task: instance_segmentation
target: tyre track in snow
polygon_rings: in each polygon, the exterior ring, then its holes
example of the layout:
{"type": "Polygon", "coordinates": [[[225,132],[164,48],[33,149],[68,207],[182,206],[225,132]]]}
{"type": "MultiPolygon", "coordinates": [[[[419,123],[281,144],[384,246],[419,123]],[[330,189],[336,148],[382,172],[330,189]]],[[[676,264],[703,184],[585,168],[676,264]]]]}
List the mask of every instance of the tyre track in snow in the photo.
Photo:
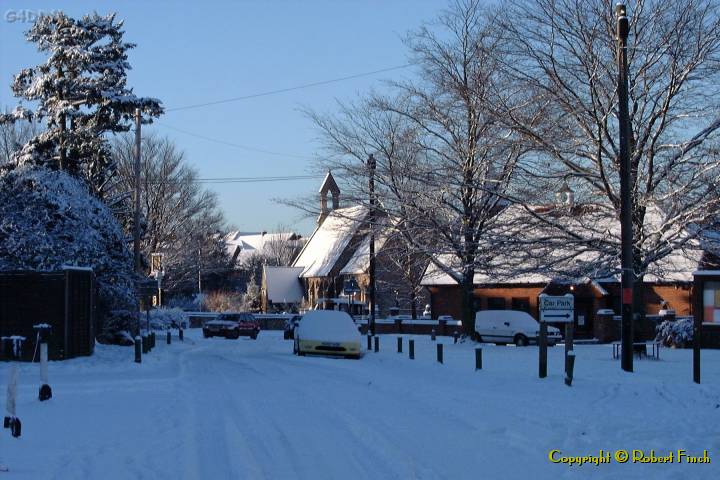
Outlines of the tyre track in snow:
{"type": "MultiPolygon", "coordinates": [[[[453,438],[443,439],[445,444],[438,449],[432,425],[439,422],[445,430],[450,423],[456,431],[469,430],[472,436],[494,436],[500,443],[509,444],[512,450],[522,450],[533,446],[533,440],[523,432],[517,432],[503,426],[491,427],[481,430],[455,413],[438,408],[438,404],[425,399],[407,398],[408,407],[414,411],[409,415],[405,412],[399,412],[399,421],[384,422],[379,418],[367,414],[365,406],[353,409],[351,405],[338,405],[328,399],[324,392],[351,388],[370,405],[371,412],[405,393],[375,384],[368,387],[368,380],[372,367],[357,370],[358,363],[324,358],[300,358],[263,352],[259,355],[244,356],[233,353],[226,357],[228,361],[243,364],[251,361],[261,366],[262,376],[260,381],[282,381],[287,395],[295,399],[304,397],[310,411],[321,410],[327,426],[322,432],[342,430],[338,441],[352,445],[349,450],[360,453],[345,459],[356,470],[355,477],[363,478],[443,478],[442,463],[438,464],[434,455],[425,455],[425,451],[446,452],[448,457],[457,456],[469,446],[453,442],[453,438]],[[419,436],[417,426],[411,424],[424,417],[429,428],[419,436]],[[303,375],[302,388],[287,380],[303,375]],[[325,384],[320,390],[314,386],[325,384]]],[[[263,419],[262,427],[266,428],[277,416],[272,414],[263,419]]],[[[294,406],[299,415],[303,414],[303,403],[294,406]]],[[[282,434],[283,427],[275,429],[282,434]]]]}

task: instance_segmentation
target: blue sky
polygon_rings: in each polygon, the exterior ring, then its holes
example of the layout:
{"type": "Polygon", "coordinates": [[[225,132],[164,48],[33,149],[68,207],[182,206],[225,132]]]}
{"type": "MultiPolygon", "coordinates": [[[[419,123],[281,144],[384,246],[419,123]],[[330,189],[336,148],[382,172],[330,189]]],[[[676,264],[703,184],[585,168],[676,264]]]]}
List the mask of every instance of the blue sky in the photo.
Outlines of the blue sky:
{"type": "MultiPolygon", "coordinates": [[[[9,89],[12,75],[22,68],[40,62],[42,58],[22,35],[31,25],[24,20],[37,11],[63,10],[74,17],[95,10],[102,14],[114,11],[125,21],[126,40],[138,44],[130,54],[129,83],[138,95],[159,97],[167,109],[286,88],[407,64],[407,52],[401,40],[406,32],[435,17],[447,4],[439,0],[360,1],[356,0],[300,1],[172,2],[168,1],[64,2],[4,0],[0,4],[0,109],[17,104],[9,89]]],[[[408,77],[413,71],[405,69],[284,93],[213,106],[166,113],[151,130],[174,139],[203,178],[274,176],[313,173],[313,158],[319,151],[316,130],[298,109],[304,106],[323,111],[333,111],[336,99],[348,100],[373,88],[382,88],[382,79],[408,77]],[[215,143],[168,128],[173,127],[202,136],[293,156],[272,155],[215,143]]],[[[243,230],[272,230],[281,224],[306,234],[311,232],[315,221],[303,218],[300,212],[272,201],[277,198],[295,198],[316,193],[320,179],[287,182],[213,185],[229,222],[243,230]]]]}

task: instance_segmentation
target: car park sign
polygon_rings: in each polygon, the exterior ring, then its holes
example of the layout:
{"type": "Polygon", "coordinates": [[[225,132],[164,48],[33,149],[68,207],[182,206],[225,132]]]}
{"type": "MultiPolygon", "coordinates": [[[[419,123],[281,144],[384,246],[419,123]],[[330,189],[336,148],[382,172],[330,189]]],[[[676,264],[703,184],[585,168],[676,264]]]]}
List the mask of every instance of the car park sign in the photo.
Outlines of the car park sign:
{"type": "Polygon", "coordinates": [[[540,321],[547,322],[564,322],[569,323],[574,321],[574,297],[571,293],[561,296],[552,296],[541,294],[539,298],[540,321]]]}

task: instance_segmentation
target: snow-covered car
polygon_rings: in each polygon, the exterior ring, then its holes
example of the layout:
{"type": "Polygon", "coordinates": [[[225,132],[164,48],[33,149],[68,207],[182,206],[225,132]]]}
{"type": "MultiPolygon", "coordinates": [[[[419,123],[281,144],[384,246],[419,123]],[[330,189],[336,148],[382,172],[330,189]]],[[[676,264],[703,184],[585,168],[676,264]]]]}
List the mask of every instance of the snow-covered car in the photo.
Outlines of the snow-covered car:
{"type": "Polygon", "coordinates": [[[294,353],[298,355],[312,354],[337,355],[357,358],[361,357],[361,335],[352,318],[345,312],[325,310],[315,310],[304,314],[295,330],[294,347],[294,353]]]}
{"type": "Polygon", "coordinates": [[[284,327],[283,338],[286,340],[290,339],[294,339],[294,335],[295,329],[298,325],[302,317],[301,315],[294,315],[293,317],[286,319],[284,327]]]}
{"type": "Polygon", "coordinates": [[[248,336],[255,340],[260,330],[260,326],[251,313],[224,313],[219,315],[217,319],[208,321],[203,324],[203,336],[206,338],[216,336],[222,336],[226,338],[236,339],[242,336],[248,336]]]}
{"type": "MultiPolygon", "coordinates": [[[[476,312],[475,323],[475,331],[479,341],[492,342],[499,344],[513,343],[518,346],[526,346],[531,343],[537,343],[540,335],[540,324],[525,311],[501,310],[485,310],[476,312]]],[[[555,345],[561,338],[560,331],[557,327],[547,326],[547,341],[550,346],[555,345]]]]}

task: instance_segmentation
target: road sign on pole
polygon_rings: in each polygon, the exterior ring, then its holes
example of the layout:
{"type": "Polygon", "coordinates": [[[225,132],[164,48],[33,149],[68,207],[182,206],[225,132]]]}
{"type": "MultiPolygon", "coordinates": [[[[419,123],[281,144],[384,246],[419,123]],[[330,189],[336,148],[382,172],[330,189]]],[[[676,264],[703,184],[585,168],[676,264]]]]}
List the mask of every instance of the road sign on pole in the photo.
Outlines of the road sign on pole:
{"type": "Polygon", "coordinates": [[[163,253],[151,253],[151,275],[154,276],[159,272],[163,271],[163,253]]]}
{"type": "Polygon", "coordinates": [[[566,294],[562,296],[553,296],[543,294],[539,295],[540,322],[563,322],[567,323],[574,322],[574,296],[571,294],[566,294]]]}

